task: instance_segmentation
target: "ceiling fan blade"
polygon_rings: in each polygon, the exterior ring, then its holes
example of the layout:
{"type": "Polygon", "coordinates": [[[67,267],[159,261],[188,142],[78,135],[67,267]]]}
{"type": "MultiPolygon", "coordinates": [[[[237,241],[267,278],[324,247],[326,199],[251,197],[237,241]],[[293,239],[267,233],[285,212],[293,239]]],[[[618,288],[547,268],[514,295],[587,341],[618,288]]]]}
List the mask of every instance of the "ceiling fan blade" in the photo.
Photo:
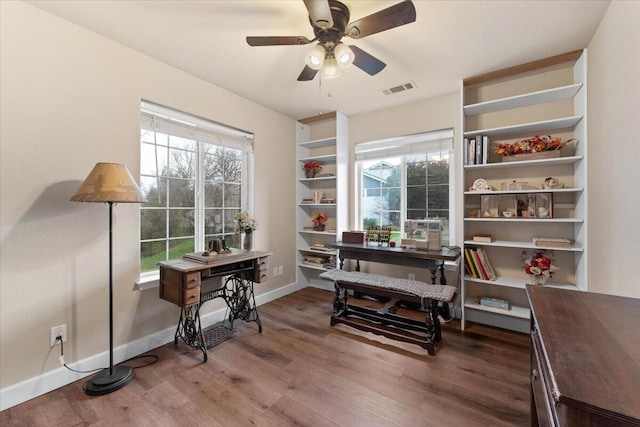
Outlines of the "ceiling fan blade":
{"type": "Polygon", "coordinates": [[[306,7],[309,13],[312,22],[314,26],[324,29],[332,28],[334,24],[332,15],[328,0],[303,0],[306,7]]]}
{"type": "Polygon", "coordinates": [[[415,8],[411,0],[407,0],[395,5],[350,23],[345,32],[345,36],[358,39],[373,34],[410,23],[416,21],[416,13],[415,8]]]}
{"type": "Polygon", "coordinates": [[[313,80],[318,71],[313,69],[307,65],[305,65],[305,67],[297,79],[299,81],[308,81],[313,80]]]}
{"type": "Polygon", "coordinates": [[[247,36],[246,39],[247,43],[251,46],[263,46],[286,45],[305,45],[311,42],[307,37],[301,36],[247,36]]]}
{"type": "Polygon", "coordinates": [[[379,72],[386,67],[386,64],[368,53],[361,49],[356,46],[349,46],[354,54],[354,59],[353,64],[364,71],[373,76],[379,72]]]}

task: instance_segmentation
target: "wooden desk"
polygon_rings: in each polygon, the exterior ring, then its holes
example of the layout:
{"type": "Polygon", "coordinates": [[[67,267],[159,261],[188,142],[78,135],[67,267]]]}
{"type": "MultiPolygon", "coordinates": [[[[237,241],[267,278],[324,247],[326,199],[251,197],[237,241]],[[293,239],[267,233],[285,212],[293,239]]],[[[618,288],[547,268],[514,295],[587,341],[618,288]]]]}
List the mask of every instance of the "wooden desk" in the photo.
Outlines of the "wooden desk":
{"type": "Polygon", "coordinates": [[[160,267],[160,278],[159,297],[181,307],[181,313],[174,339],[175,345],[181,337],[186,344],[203,352],[204,362],[208,359],[207,348],[229,337],[234,333],[233,326],[234,320],[239,319],[249,322],[257,322],[261,334],[262,328],[254,297],[253,284],[268,281],[268,258],[271,253],[233,249],[230,253],[218,254],[204,257],[199,253],[185,255],[182,259],[171,260],[157,263],[160,267]],[[223,298],[229,309],[228,319],[204,329],[201,325],[199,312],[202,304],[216,298],[223,298]]]}
{"type": "Polygon", "coordinates": [[[640,299],[635,299],[539,286],[527,285],[527,292],[532,312],[531,395],[532,425],[551,426],[640,426],[640,299]]]}
{"type": "Polygon", "coordinates": [[[444,274],[444,261],[455,261],[459,258],[461,253],[459,249],[442,248],[441,250],[425,250],[412,248],[408,248],[381,246],[377,244],[357,243],[343,243],[342,241],[328,245],[339,250],[340,269],[343,268],[344,259],[351,259],[356,260],[356,271],[360,270],[359,260],[366,261],[422,268],[426,268],[430,270],[432,284],[436,284],[436,278],[437,270],[440,269],[440,284],[446,285],[446,278],[444,274]]]}

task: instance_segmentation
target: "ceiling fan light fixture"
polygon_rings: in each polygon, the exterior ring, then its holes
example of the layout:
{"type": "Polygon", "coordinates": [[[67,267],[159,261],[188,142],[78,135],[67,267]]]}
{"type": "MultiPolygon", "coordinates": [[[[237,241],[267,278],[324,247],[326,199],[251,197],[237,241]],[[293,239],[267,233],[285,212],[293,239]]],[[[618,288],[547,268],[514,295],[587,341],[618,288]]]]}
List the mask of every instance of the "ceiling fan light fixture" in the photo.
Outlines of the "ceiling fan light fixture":
{"type": "Polygon", "coordinates": [[[311,68],[315,70],[319,70],[322,68],[324,60],[326,53],[324,47],[318,44],[309,51],[306,56],[305,59],[306,64],[311,68]]]}
{"type": "Polygon", "coordinates": [[[330,57],[325,59],[324,64],[322,68],[322,78],[328,79],[335,78],[339,76],[339,70],[338,63],[334,57],[330,57]]]}
{"type": "Polygon", "coordinates": [[[352,64],[354,60],[354,54],[352,50],[348,46],[343,43],[339,43],[335,48],[335,57],[337,61],[338,66],[342,69],[348,68],[352,64]]]}

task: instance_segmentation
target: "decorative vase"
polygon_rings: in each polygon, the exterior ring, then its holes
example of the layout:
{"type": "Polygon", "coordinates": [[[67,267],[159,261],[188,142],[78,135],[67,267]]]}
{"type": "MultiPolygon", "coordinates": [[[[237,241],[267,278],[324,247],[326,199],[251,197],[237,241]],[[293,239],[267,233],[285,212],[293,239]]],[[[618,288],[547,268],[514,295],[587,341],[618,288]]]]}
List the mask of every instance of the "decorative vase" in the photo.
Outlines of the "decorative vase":
{"type": "Polygon", "coordinates": [[[531,279],[533,285],[545,285],[549,277],[541,275],[539,276],[533,275],[529,275],[531,279]]]}
{"type": "Polygon", "coordinates": [[[323,224],[319,225],[317,225],[313,227],[313,230],[316,231],[324,231],[325,229],[325,225],[323,224]]]}
{"type": "Polygon", "coordinates": [[[252,249],[252,233],[245,233],[243,239],[243,249],[247,251],[251,251],[252,249]]]}
{"type": "Polygon", "coordinates": [[[306,178],[314,178],[316,173],[315,169],[311,168],[309,169],[305,169],[305,172],[306,178]]]}

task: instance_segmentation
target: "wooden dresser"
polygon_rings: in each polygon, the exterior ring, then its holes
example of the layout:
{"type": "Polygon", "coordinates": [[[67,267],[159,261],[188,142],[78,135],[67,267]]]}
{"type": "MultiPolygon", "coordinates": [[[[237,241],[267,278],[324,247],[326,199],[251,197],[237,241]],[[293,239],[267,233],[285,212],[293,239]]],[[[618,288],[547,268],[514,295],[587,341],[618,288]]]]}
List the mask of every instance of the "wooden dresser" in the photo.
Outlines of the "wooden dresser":
{"type": "Polygon", "coordinates": [[[527,285],[527,293],[532,311],[531,322],[531,397],[532,425],[549,426],[640,426],[640,299],[622,297],[539,286],[527,285]]]}

